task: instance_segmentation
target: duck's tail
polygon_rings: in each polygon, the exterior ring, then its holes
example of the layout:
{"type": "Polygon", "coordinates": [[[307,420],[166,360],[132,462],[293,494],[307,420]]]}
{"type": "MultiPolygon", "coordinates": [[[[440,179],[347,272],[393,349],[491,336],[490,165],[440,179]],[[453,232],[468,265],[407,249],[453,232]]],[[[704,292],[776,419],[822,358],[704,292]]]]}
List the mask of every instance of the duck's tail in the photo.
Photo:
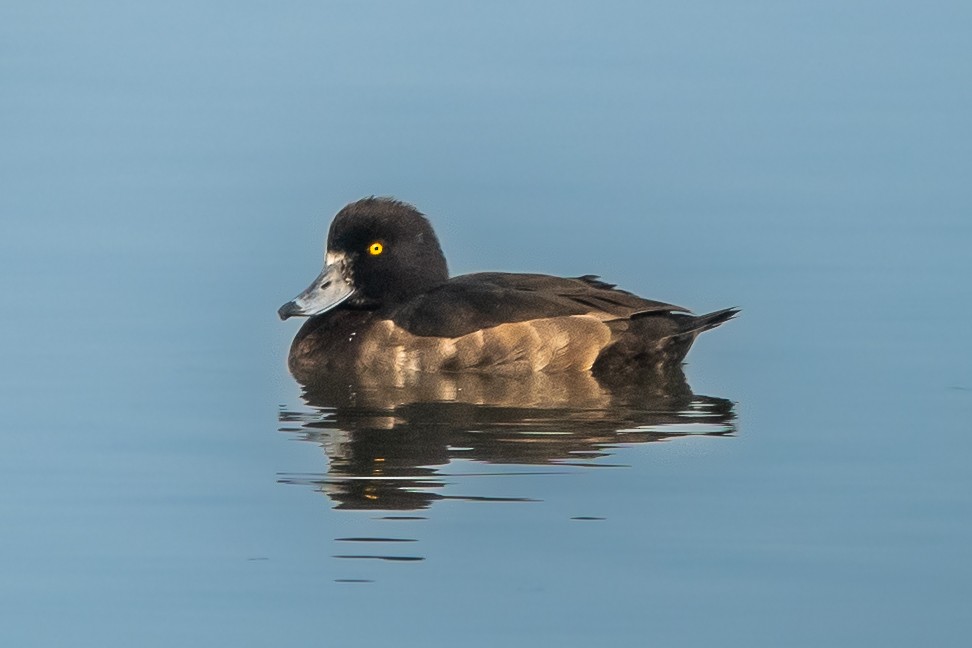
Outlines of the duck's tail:
{"type": "Polygon", "coordinates": [[[678,336],[689,334],[696,335],[700,333],[717,327],[735,317],[740,311],[740,309],[733,307],[697,316],[686,317],[680,324],[678,336]]]}
{"type": "Polygon", "coordinates": [[[612,376],[616,379],[621,376],[646,375],[653,372],[656,376],[668,371],[681,372],[681,364],[696,338],[700,333],[716,327],[731,319],[740,312],[738,308],[729,308],[698,316],[684,312],[656,311],[636,314],[629,320],[630,326],[625,328],[616,341],[601,352],[591,370],[600,377],[612,376]]]}

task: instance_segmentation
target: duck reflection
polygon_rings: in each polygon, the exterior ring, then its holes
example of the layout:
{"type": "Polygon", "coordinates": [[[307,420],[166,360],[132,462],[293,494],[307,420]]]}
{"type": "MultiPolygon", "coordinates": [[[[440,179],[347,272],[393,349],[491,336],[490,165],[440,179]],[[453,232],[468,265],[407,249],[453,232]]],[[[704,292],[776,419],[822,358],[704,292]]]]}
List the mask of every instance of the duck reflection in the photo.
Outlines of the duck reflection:
{"type": "Polygon", "coordinates": [[[329,375],[326,380],[304,385],[303,396],[311,410],[280,412],[281,430],[300,434],[306,440],[320,444],[329,460],[326,475],[281,474],[280,482],[312,485],[330,498],[338,509],[421,510],[442,499],[495,500],[487,497],[449,495],[441,492],[446,479],[458,477],[456,460],[505,465],[501,472],[510,472],[510,465],[531,465],[544,472],[567,466],[602,465],[614,445],[656,442],[689,435],[728,436],[735,433],[733,404],[727,399],[692,394],[680,366],[659,374],[625,378],[623,385],[599,381],[587,373],[539,374],[517,378],[479,374],[415,374],[390,378],[382,374],[329,375]]]}

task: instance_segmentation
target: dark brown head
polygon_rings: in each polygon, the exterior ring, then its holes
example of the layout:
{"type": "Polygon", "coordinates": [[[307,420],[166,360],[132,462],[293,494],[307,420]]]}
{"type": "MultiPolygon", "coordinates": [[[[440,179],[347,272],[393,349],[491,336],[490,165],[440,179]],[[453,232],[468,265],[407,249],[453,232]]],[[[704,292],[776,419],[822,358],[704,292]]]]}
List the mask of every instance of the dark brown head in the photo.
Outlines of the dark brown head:
{"type": "Polygon", "coordinates": [[[446,262],[437,238],[428,220],[411,205],[389,198],[370,197],[349,204],[336,215],[330,227],[325,254],[325,266],[320,276],[300,295],[280,308],[278,313],[283,320],[291,316],[311,316],[321,314],[343,303],[358,308],[375,308],[385,305],[400,303],[447,280],[448,274],[446,262]]]}

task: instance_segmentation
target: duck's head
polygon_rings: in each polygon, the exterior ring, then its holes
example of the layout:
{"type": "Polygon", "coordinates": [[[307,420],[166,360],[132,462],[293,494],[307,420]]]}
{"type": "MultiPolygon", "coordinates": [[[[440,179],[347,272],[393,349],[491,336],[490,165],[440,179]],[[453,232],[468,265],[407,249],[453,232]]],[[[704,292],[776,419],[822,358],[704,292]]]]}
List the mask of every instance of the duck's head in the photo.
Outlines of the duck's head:
{"type": "Polygon", "coordinates": [[[347,205],[335,216],[328,233],[323,271],[306,290],[277,311],[282,320],[292,316],[311,316],[321,314],[343,303],[359,308],[376,308],[382,305],[399,303],[411,296],[423,292],[448,279],[447,265],[437,238],[428,220],[411,205],[389,198],[370,197],[347,205]]]}

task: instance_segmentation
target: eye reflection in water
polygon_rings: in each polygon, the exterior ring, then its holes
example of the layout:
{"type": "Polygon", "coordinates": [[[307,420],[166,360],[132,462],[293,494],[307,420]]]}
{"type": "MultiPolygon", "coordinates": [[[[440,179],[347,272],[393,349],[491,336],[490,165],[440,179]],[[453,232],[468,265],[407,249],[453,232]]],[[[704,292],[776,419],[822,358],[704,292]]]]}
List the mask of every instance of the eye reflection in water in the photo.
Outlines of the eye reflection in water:
{"type": "Polygon", "coordinates": [[[281,431],[298,434],[303,439],[320,445],[328,458],[326,474],[280,474],[280,482],[309,485],[318,489],[339,509],[365,509],[403,512],[427,509],[439,500],[530,501],[529,493],[512,499],[441,494],[445,478],[461,477],[461,473],[449,472],[449,465],[459,459],[498,466],[495,474],[523,474],[531,471],[548,473],[562,467],[606,465],[595,461],[610,456],[612,445],[646,443],[690,435],[730,436],[735,433],[733,404],[726,399],[693,394],[680,367],[661,374],[654,374],[614,386],[597,380],[588,373],[542,374],[514,378],[481,374],[416,374],[393,384],[379,375],[329,376],[325,382],[304,385],[303,396],[310,410],[296,411],[281,409],[281,431]]]}

